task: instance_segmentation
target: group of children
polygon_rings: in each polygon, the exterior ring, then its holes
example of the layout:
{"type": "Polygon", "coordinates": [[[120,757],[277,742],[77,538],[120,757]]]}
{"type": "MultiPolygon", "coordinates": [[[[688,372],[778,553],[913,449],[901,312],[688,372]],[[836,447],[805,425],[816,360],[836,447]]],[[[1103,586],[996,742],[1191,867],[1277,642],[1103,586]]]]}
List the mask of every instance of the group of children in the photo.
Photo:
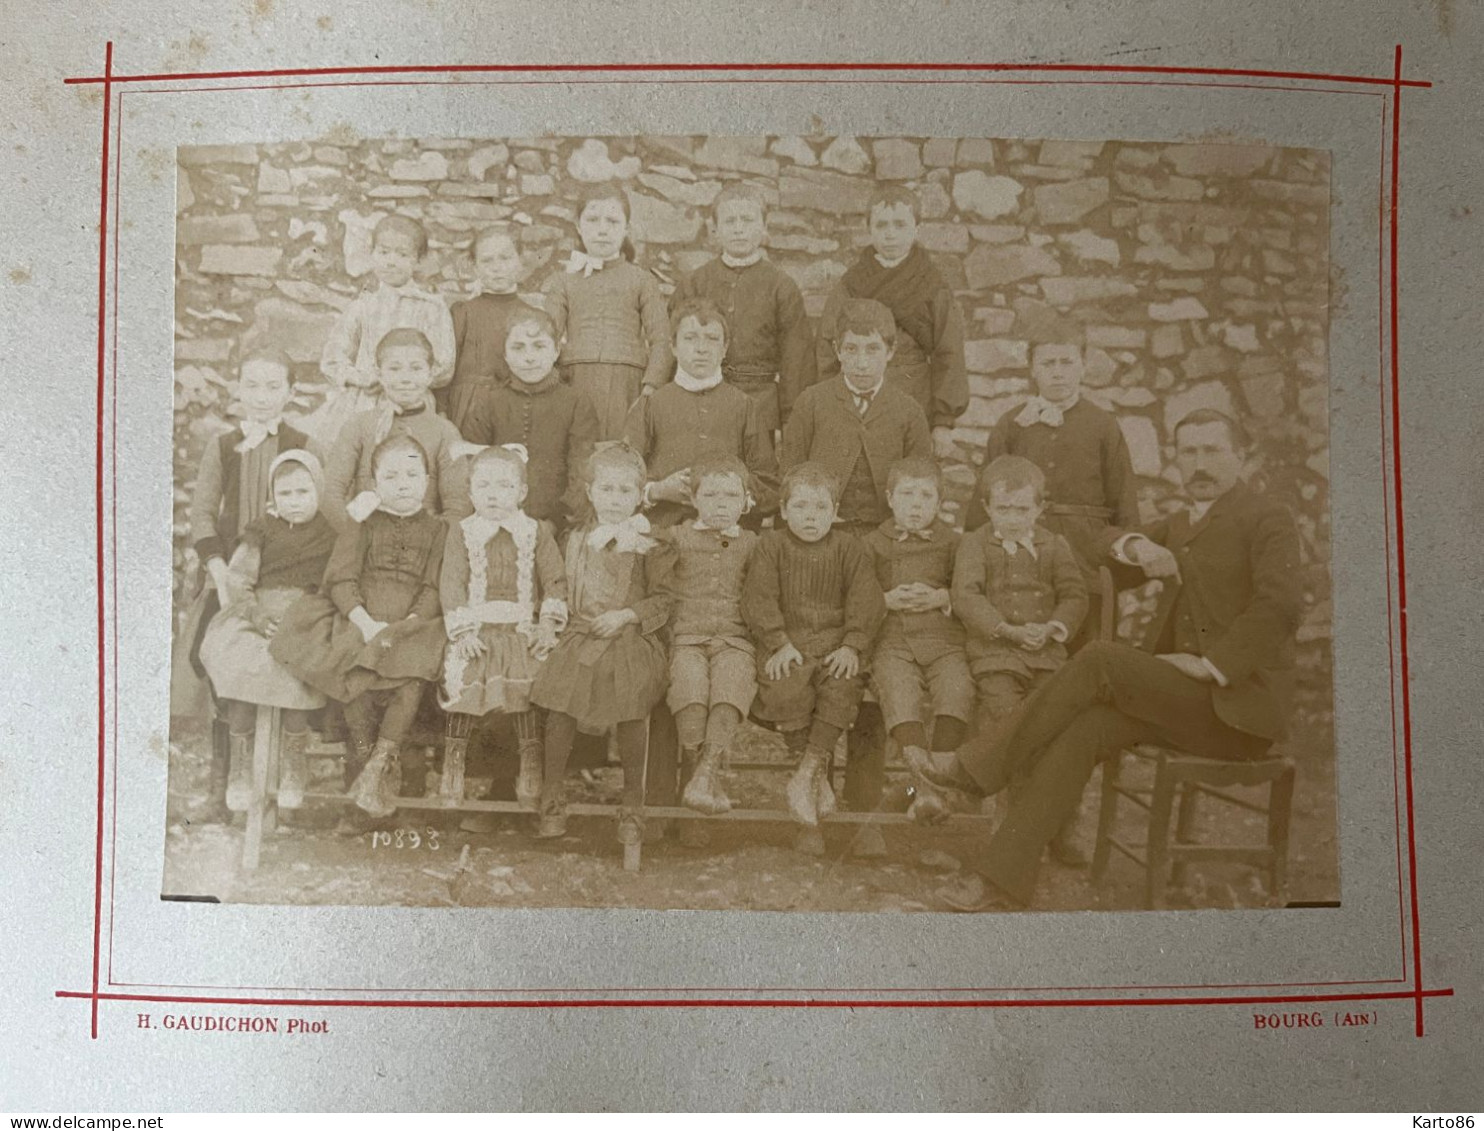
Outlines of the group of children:
{"type": "Polygon", "coordinates": [[[300,432],[282,418],[292,390],[289,359],[270,350],[243,359],[236,388],[240,425],[207,448],[196,483],[191,532],[220,607],[186,647],[211,683],[226,741],[212,773],[227,810],[246,808],[255,706],[283,708],[280,807],[303,803],[309,730],[327,704],[344,711],[348,792],[371,817],[389,817],[397,797],[424,793],[427,769],[406,738],[431,688],[446,720],[438,789],[450,804],[462,799],[464,758],[474,725],[495,714],[510,716],[520,757],[515,796],[535,811],[537,837],[565,834],[565,775],[578,734],[612,734],[624,777],[617,838],[635,844],[667,754],[682,804],[705,813],[727,812],[726,755],[745,717],[777,730],[799,760],[785,791],[805,851],[822,851],[817,822],[837,807],[827,768],[867,700],[916,773],[931,751],[953,751],[973,724],[995,726],[1075,645],[1087,614],[1098,529],[1131,520],[1132,478],[1116,420],[1079,397],[1082,351],[1073,333],[1032,350],[1037,396],[997,430],[966,535],[941,519],[942,484],[929,427],[950,424],[967,404],[960,318],[952,293],[915,239],[917,202],[905,189],[884,188],[870,202],[871,245],[843,280],[813,335],[796,285],[764,255],[765,204],[750,188],[728,186],[714,202],[720,256],[680,282],[670,310],[654,276],[632,263],[626,195],[614,186],[591,191],[577,215],[582,246],[544,285],[540,309],[516,295],[524,270],[514,229],[488,229],[472,245],[479,294],[449,308],[412,280],[427,241],[417,222],[394,215],[375,229],[372,259],[376,282],[346,308],[326,346],[321,369],[336,391],[300,432]]]}

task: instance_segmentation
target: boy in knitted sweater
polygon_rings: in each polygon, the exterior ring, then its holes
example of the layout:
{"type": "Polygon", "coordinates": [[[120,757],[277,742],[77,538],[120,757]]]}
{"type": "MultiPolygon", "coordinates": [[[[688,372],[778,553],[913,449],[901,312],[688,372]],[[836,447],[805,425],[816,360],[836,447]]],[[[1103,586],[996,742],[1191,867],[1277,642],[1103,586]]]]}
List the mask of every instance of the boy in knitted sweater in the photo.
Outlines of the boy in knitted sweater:
{"type": "Polygon", "coordinates": [[[763,534],[744,578],[742,617],[759,645],[757,716],[782,732],[790,749],[803,755],[786,789],[789,812],[806,830],[799,847],[817,854],[824,850],[816,827],[821,815],[828,816],[837,805],[826,774],[839,736],[853,724],[864,688],[863,657],[885,618],[885,601],[870,561],[856,538],[832,529],[836,516],[836,484],[827,467],[805,461],[785,475],[779,496],[784,527],[763,534]]]}

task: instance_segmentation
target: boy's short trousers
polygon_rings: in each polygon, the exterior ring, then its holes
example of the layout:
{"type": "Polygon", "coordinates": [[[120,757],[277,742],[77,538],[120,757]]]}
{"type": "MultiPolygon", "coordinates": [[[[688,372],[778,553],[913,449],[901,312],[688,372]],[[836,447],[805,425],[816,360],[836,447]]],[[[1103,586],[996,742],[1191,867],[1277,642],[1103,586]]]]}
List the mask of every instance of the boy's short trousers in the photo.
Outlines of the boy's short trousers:
{"type": "Polygon", "coordinates": [[[966,655],[961,651],[946,651],[927,664],[919,664],[905,648],[879,649],[871,661],[871,679],[888,733],[900,724],[916,722],[926,725],[932,716],[947,716],[966,723],[971,719],[975,695],[974,682],[970,674],[966,655]]]}
{"type": "Polygon", "coordinates": [[[803,664],[794,666],[782,680],[769,680],[763,670],[764,657],[759,655],[757,669],[757,700],[753,712],[760,720],[778,725],[779,730],[807,726],[813,718],[846,730],[854,723],[865,687],[863,674],[843,680],[831,676],[820,658],[806,656],[803,664]]]}
{"type": "Polygon", "coordinates": [[[709,708],[724,704],[733,706],[745,717],[752,707],[757,688],[755,651],[749,641],[731,637],[718,637],[695,643],[675,643],[672,647],[670,663],[670,684],[666,702],[673,713],[697,704],[709,708]]]}

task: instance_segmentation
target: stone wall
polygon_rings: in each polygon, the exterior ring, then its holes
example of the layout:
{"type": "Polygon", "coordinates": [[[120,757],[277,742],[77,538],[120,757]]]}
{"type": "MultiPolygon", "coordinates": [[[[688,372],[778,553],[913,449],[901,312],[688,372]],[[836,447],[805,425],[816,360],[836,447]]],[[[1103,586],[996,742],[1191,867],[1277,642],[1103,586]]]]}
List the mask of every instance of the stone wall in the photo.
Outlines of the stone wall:
{"type": "Polygon", "coordinates": [[[1329,160],[1324,152],[1238,145],[898,138],[639,137],[357,141],[186,148],[179,150],[176,323],[176,580],[197,568],[186,542],[185,512],[201,446],[229,418],[229,382],[245,342],[272,341],[295,358],[299,414],[317,406],[326,391],[316,365],[329,325],[368,275],[371,229],[393,211],[419,218],[431,238],[421,275],[451,301],[468,292],[473,232],[499,219],[521,224],[530,293],[576,243],[574,200],[587,183],[617,179],[629,191],[638,259],[669,291],[677,277],[709,259],[708,207],[728,180],[759,185],[770,203],[768,253],[799,283],[813,316],[864,240],[866,202],[877,181],[910,185],[923,203],[920,239],[957,292],[965,318],[973,400],[942,452],[955,512],[967,497],[990,425],[1029,389],[1027,341],[1040,321],[1066,314],[1086,326],[1088,396],[1119,413],[1149,517],[1173,498],[1170,425],[1193,408],[1210,405],[1241,416],[1256,439],[1251,477],[1293,507],[1304,544],[1306,667],[1328,674],[1329,598],[1327,352],[1329,160]]]}

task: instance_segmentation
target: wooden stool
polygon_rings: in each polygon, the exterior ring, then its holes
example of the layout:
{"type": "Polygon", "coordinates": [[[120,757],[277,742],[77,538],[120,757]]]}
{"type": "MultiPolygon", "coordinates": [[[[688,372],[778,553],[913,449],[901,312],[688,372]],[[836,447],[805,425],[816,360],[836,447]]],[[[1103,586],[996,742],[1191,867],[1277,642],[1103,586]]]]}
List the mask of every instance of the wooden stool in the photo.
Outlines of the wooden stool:
{"type": "Polygon", "coordinates": [[[1296,767],[1288,757],[1249,762],[1209,759],[1159,747],[1142,747],[1120,752],[1104,764],[1100,815],[1092,865],[1092,878],[1101,879],[1113,848],[1146,869],[1146,906],[1151,909],[1164,908],[1168,880],[1182,884],[1188,862],[1236,862],[1267,870],[1270,896],[1279,903],[1285,898],[1289,832],[1296,767]],[[1193,843],[1197,802],[1202,793],[1224,803],[1267,816],[1267,843],[1259,845],[1210,845],[1193,843]],[[1130,800],[1150,813],[1146,843],[1123,843],[1113,835],[1120,797],[1130,800]],[[1154,764],[1153,788],[1134,788],[1120,781],[1126,752],[1154,764]],[[1257,804],[1226,791],[1225,787],[1256,786],[1269,786],[1267,805],[1257,804]],[[1169,839],[1172,813],[1175,817],[1174,840],[1169,839]]]}

